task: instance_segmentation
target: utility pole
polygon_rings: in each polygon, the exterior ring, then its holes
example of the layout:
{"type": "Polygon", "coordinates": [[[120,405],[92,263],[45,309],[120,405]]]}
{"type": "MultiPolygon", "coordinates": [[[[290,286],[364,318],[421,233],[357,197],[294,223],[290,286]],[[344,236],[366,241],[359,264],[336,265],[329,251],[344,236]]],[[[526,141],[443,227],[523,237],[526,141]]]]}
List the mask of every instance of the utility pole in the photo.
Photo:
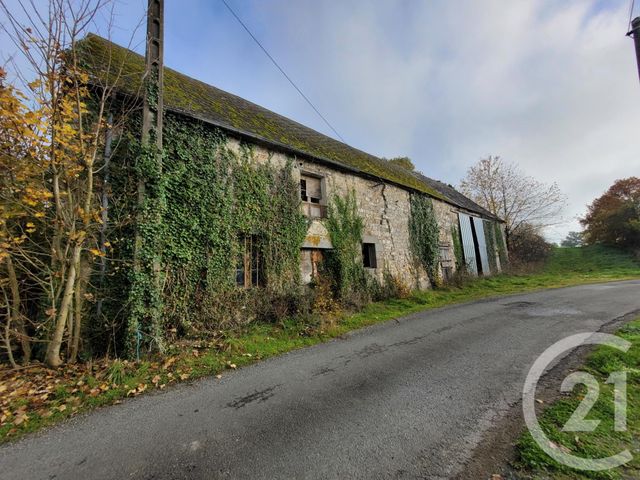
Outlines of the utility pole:
{"type": "Polygon", "coordinates": [[[163,135],[163,58],[164,0],[148,0],[145,69],[143,80],[143,101],[141,143],[141,154],[137,161],[138,173],[138,212],[136,222],[134,253],[134,268],[136,285],[131,289],[137,293],[132,299],[128,331],[130,353],[139,359],[144,334],[144,343],[149,345],[154,342],[159,350],[163,351],[162,310],[161,291],[162,287],[160,238],[157,230],[163,219],[163,196],[161,190],[163,135]]]}
{"type": "Polygon", "coordinates": [[[626,34],[634,39],[635,46],[636,58],[638,68],[639,80],[640,78],[640,17],[637,17],[632,20],[631,25],[631,30],[626,34]]]}
{"type": "Polygon", "coordinates": [[[143,111],[142,143],[147,145],[154,140],[159,153],[162,149],[163,109],[163,50],[164,16],[164,0],[148,0],[146,56],[145,83],[143,111]],[[155,139],[149,138],[155,135],[155,139]]]}

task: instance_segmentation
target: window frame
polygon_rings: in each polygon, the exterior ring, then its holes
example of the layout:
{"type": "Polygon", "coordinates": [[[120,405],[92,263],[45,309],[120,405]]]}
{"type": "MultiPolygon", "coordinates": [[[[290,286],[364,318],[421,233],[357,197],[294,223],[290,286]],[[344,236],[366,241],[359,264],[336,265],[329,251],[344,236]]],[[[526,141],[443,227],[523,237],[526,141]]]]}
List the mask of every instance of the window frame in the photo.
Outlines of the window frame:
{"type": "Polygon", "coordinates": [[[236,264],[235,282],[237,287],[246,289],[264,287],[263,256],[260,247],[260,243],[258,235],[250,234],[248,235],[240,235],[239,238],[240,251],[238,253],[238,258],[236,264]],[[240,275],[242,275],[242,279],[240,282],[240,275]]]}

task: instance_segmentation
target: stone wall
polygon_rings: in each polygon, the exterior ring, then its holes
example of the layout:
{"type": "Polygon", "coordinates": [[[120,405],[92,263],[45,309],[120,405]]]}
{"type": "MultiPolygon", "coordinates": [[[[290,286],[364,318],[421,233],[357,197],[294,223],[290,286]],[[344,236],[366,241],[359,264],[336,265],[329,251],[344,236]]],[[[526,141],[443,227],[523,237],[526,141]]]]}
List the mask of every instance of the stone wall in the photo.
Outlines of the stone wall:
{"type": "MultiPolygon", "coordinates": [[[[377,263],[377,269],[369,269],[370,273],[382,280],[385,269],[392,275],[410,286],[424,288],[429,284],[424,271],[416,271],[411,260],[408,225],[409,219],[409,192],[394,186],[366,179],[313,162],[299,160],[295,165],[297,173],[317,175],[323,179],[323,200],[327,201],[334,195],[345,195],[351,190],[355,191],[359,212],[364,222],[363,242],[375,244],[377,263]]],[[[326,229],[322,232],[321,220],[313,222],[306,246],[311,247],[318,242],[318,234],[322,238],[321,243],[330,243],[326,229]]]]}
{"type": "MultiPolygon", "coordinates": [[[[385,270],[411,288],[425,289],[431,287],[426,272],[412,261],[409,238],[410,192],[399,187],[374,180],[364,178],[309,160],[294,159],[281,152],[273,151],[261,146],[254,146],[254,160],[259,163],[270,162],[277,166],[284,166],[290,160],[293,164],[295,176],[306,175],[320,177],[322,181],[322,204],[327,205],[332,195],[345,195],[351,190],[355,191],[359,211],[364,221],[363,243],[375,243],[377,269],[366,269],[382,281],[385,270]]],[[[434,210],[440,231],[440,256],[439,271],[442,279],[454,273],[456,266],[452,233],[452,227],[458,228],[458,208],[433,198],[434,210]]],[[[311,223],[303,248],[312,250],[332,248],[329,236],[322,219],[314,219],[311,223]]],[[[239,151],[239,141],[230,139],[230,149],[239,151]]],[[[303,265],[304,278],[309,278],[310,265],[303,265]]],[[[309,259],[310,254],[303,257],[309,259]]]]}

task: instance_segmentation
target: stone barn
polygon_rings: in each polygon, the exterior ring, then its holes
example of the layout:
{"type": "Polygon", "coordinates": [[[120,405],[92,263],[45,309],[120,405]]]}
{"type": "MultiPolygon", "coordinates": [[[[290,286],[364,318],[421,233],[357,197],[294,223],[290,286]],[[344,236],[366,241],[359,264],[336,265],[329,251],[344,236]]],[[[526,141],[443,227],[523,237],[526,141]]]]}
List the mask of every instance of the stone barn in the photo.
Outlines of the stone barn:
{"type": "MultiPolygon", "coordinates": [[[[220,165],[204,170],[213,157],[219,156],[210,145],[224,144],[225,155],[245,155],[252,168],[286,169],[295,187],[296,211],[305,218],[304,231],[298,246],[298,282],[311,283],[327,253],[334,249],[327,221],[333,199],[352,193],[362,222],[359,257],[366,272],[384,283],[385,278],[394,278],[413,288],[428,289],[434,281],[445,281],[464,267],[471,275],[489,275],[501,271],[506,261],[502,221],[450,186],[338,141],[292,120],[246,100],[168,68],[164,70],[165,130],[162,130],[166,147],[162,165],[167,187],[162,197],[168,225],[163,234],[168,240],[166,254],[168,276],[175,275],[171,281],[175,289],[190,276],[198,279],[210,279],[215,270],[215,280],[208,280],[212,284],[249,289],[263,284],[264,269],[273,268],[274,261],[264,258],[265,247],[257,247],[264,237],[262,232],[269,230],[268,239],[277,239],[290,222],[283,223],[282,228],[259,217],[270,218],[269,205],[278,203],[278,197],[254,193],[243,197],[249,199],[240,207],[229,204],[228,211],[216,210],[227,204],[226,195],[237,195],[241,188],[259,188],[246,178],[234,187],[226,189],[230,181],[220,181],[214,175],[224,173],[231,167],[220,165]],[[427,202],[437,225],[437,236],[427,247],[436,255],[429,265],[415,261],[417,240],[412,236],[412,202],[418,198],[427,202]],[[201,180],[210,177],[210,192],[201,180]],[[202,172],[182,181],[189,172],[202,172]],[[191,267],[195,261],[199,266],[197,271],[191,267]],[[241,209],[244,223],[238,220],[241,209]],[[211,200],[198,200],[197,195],[211,200]]],[[[93,79],[110,75],[105,65],[122,64],[121,79],[114,94],[121,99],[139,99],[144,57],[92,34],[84,40],[86,66],[93,79]]],[[[110,187],[133,196],[131,184],[110,187]]],[[[111,168],[125,170],[127,159],[114,163],[111,168]]],[[[114,132],[114,137],[127,137],[123,132],[114,132]]],[[[192,293],[196,298],[201,292],[195,286],[192,293]]],[[[270,240],[261,245],[276,245],[270,240]]]]}

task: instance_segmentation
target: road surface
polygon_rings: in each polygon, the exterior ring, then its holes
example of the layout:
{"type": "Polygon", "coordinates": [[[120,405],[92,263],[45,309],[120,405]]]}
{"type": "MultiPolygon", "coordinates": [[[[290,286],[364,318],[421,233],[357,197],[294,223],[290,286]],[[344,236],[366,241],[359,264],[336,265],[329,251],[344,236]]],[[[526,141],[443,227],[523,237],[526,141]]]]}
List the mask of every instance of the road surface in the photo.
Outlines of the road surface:
{"type": "Polygon", "coordinates": [[[640,308],[640,280],[553,290],[487,300],[423,312],[355,332],[345,338],[286,354],[225,375],[221,380],[210,378],[138,398],[79,417],[44,432],[0,448],[0,478],[5,479],[233,479],[448,478],[459,473],[483,434],[518,401],[527,371],[537,356],[555,341],[578,332],[595,331],[613,319],[640,308]]]}

